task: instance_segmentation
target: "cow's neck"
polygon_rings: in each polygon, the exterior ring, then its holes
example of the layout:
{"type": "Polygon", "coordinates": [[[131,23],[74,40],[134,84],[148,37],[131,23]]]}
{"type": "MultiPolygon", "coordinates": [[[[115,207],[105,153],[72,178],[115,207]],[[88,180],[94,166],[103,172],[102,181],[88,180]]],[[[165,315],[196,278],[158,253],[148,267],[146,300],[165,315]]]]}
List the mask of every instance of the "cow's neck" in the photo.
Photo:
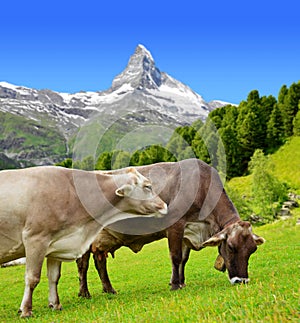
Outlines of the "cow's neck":
{"type": "Polygon", "coordinates": [[[221,206],[219,210],[217,207],[214,211],[215,219],[219,226],[220,230],[222,230],[229,225],[236,222],[240,220],[240,217],[237,210],[227,195],[225,195],[222,203],[224,203],[222,208],[221,206]]]}
{"type": "Polygon", "coordinates": [[[227,221],[224,221],[224,218],[221,224],[220,222],[220,227],[222,231],[225,227],[226,227],[240,220],[240,217],[236,214],[232,214],[227,221]]]}
{"type": "Polygon", "coordinates": [[[118,199],[115,193],[117,186],[114,180],[114,176],[105,175],[92,173],[88,173],[84,174],[80,173],[74,177],[75,186],[77,195],[82,205],[90,216],[94,218],[97,218],[109,211],[117,203],[118,199]]]}

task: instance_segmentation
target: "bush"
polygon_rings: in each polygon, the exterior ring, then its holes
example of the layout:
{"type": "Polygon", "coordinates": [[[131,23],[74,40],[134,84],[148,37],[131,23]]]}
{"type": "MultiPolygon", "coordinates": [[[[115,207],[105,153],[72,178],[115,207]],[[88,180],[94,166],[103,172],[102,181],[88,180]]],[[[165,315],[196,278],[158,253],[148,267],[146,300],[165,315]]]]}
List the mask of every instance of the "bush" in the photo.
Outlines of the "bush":
{"type": "Polygon", "coordinates": [[[238,211],[239,214],[242,220],[250,220],[250,216],[254,213],[252,206],[249,200],[249,197],[244,196],[240,194],[239,190],[235,188],[232,186],[226,185],[226,191],[228,195],[232,201],[238,211]]]}
{"type": "Polygon", "coordinates": [[[254,207],[254,211],[267,222],[272,221],[276,216],[278,209],[283,201],[287,199],[287,190],[284,184],[277,179],[271,172],[272,165],[268,157],[264,155],[263,150],[257,149],[251,158],[249,166],[253,176],[252,179],[252,187],[251,185],[254,207]]]}

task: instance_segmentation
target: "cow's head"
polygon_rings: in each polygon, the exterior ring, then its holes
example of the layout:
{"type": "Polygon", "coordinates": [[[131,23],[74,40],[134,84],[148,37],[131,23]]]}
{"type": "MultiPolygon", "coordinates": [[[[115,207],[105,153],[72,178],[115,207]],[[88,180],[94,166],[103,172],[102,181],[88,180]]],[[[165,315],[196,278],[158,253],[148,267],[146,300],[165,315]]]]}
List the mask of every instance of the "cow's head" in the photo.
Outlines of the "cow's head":
{"type": "Polygon", "coordinates": [[[257,248],[257,246],[265,242],[264,238],[258,236],[253,233],[250,223],[245,221],[239,221],[233,224],[232,224],[213,236],[202,244],[202,247],[213,246],[218,246],[219,250],[219,255],[215,264],[215,268],[221,271],[228,270],[229,279],[232,284],[237,283],[248,283],[249,280],[248,275],[248,261],[251,254],[255,252],[257,248]]]}
{"type": "Polygon", "coordinates": [[[121,211],[130,213],[148,215],[146,214],[150,214],[159,213],[163,215],[167,214],[168,209],[166,203],[157,195],[153,192],[152,187],[150,180],[145,177],[141,174],[134,168],[128,168],[125,173],[127,180],[125,184],[123,184],[116,189],[115,194],[119,197],[121,197],[121,201],[118,203],[118,207],[121,211]]]}

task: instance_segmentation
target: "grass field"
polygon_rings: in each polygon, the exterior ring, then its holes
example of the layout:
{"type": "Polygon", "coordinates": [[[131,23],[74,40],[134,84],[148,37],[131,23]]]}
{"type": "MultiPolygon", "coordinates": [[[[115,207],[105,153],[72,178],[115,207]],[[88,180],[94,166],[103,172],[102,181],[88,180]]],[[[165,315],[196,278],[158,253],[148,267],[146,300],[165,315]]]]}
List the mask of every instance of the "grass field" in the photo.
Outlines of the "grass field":
{"type": "Polygon", "coordinates": [[[291,137],[289,141],[284,145],[272,156],[272,160],[275,166],[274,172],[275,172],[277,177],[281,180],[286,182],[292,188],[300,193],[300,136],[296,137],[291,137]]]}
{"type": "MultiPolygon", "coordinates": [[[[89,282],[92,299],[82,299],[77,297],[78,287],[77,271],[75,263],[63,263],[62,275],[59,285],[59,292],[64,311],[57,312],[47,308],[47,279],[44,267],[41,281],[34,294],[33,301],[34,317],[28,320],[32,322],[176,322],[300,322],[299,292],[300,252],[300,226],[295,223],[300,214],[299,209],[294,212],[293,218],[283,221],[282,220],[255,229],[255,233],[261,235],[267,240],[250,259],[249,274],[251,280],[248,285],[231,286],[226,275],[218,272],[212,267],[217,253],[216,248],[208,248],[198,252],[192,252],[186,271],[187,288],[174,292],[169,291],[168,283],[171,269],[166,239],[148,245],[137,255],[125,248],[120,249],[116,254],[116,259],[109,258],[109,271],[112,282],[119,294],[113,295],[103,294],[99,279],[91,261],[89,275],[89,282]]],[[[19,267],[0,268],[0,322],[25,322],[16,314],[22,298],[23,290],[24,265],[19,267]]]]}

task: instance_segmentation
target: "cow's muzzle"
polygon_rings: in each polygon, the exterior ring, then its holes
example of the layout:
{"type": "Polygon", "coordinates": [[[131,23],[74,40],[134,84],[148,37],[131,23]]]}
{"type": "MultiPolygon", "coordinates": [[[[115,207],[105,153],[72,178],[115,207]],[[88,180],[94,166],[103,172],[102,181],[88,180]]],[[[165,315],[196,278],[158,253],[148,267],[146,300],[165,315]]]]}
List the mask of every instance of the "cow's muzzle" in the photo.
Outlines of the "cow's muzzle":
{"type": "Polygon", "coordinates": [[[230,279],[230,283],[233,285],[235,284],[239,284],[243,283],[246,284],[251,280],[248,278],[244,278],[234,277],[230,279]]]}
{"type": "Polygon", "coordinates": [[[161,209],[160,208],[158,212],[163,215],[166,215],[168,212],[168,207],[166,203],[164,203],[162,208],[161,209]]]}

